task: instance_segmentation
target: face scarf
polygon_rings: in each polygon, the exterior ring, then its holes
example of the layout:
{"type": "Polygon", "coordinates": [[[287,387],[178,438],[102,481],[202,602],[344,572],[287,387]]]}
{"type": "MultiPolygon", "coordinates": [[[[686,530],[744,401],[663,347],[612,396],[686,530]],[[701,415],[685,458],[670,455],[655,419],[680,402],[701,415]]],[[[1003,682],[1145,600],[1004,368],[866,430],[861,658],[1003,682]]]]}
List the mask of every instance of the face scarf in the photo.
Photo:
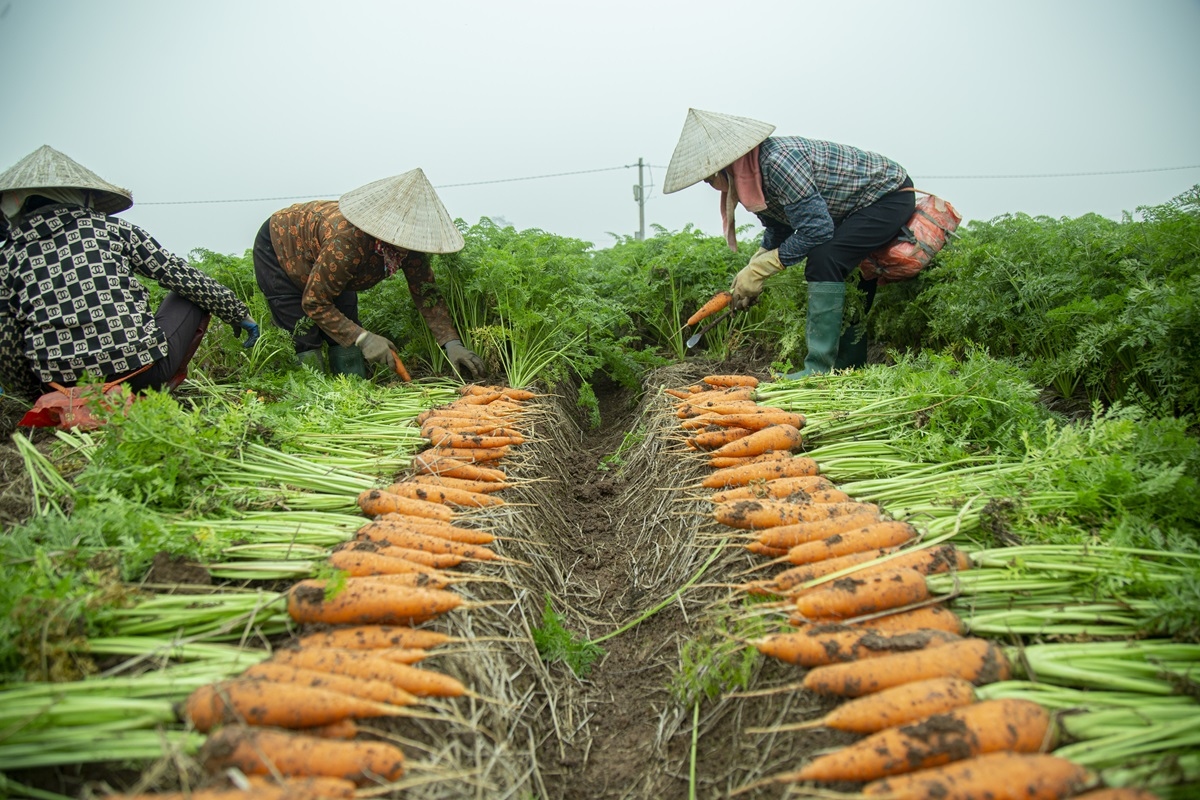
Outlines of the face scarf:
{"type": "Polygon", "coordinates": [[[386,277],[390,277],[403,267],[406,260],[418,255],[377,239],[375,246],[376,252],[382,256],[384,264],[386,277]]]}
{"type": "Polygon", "coordinates": [[[721,205],[722,227],[727,242],[731,250],[737,252],[736,224],[734,217],[735,208],[739,202],[749,211],[758,212],[766,209],[759,158],[759,147],[755,146],[752,150],[707,180],[715,188],[721,192],[721,205]]]}

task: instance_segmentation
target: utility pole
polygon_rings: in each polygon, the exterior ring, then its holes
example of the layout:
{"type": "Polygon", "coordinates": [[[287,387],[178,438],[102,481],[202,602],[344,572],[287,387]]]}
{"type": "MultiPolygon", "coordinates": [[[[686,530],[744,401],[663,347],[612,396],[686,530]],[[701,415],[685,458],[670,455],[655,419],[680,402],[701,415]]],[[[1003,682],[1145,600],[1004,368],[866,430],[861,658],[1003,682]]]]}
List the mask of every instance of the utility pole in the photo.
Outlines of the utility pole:
{"type": "Polygon", "coordinates": [[[644,165],[643,158],[639,157],[638,162],[638,184],[634,187],[634,196],[639,208],[639,226],[636,239],[640,241],[645,239],[645,235],[644,206],[645,202],[643,168],[644,165]]]}

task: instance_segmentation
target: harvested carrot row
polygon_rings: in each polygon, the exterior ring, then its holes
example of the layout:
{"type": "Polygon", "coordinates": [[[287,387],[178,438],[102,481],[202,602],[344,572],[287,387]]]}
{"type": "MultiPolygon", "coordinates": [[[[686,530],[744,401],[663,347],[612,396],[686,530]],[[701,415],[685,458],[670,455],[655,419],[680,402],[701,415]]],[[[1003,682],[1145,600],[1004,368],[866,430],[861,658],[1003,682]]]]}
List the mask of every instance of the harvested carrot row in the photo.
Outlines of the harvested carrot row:
{"type": "Polygon", "coordinates": [[[778,500],[765,499],[761,500],[740,500],[717,505],[711,516],[724,525],[740,529],[760,529],[792,525],[804,522],[813,522],[852,515],[873,514],[877,520],[880,513],[879,507],[873,504],[851,502],[827,504],[797,504],[778,500]]]}
{"type": "Polygon", "coordinates": [[[440,520],[448,522],[454,518],[454,512],[443,505],[407,497],[377,489],[361,492],[357,499],[358,505],[365,515],[373,517],[385,513],[401,513],[413,516],[440,520]]]}
{"type": "Polygon", "coordinates": [[[473,481],[454,478],[442,475],[417,475],[407,479],[413,482],[428,485],[449,487],[477,493],[491,493],[511,488],[512,484],[494,481],[473,481]]]}
{"type": "Polygon", "coordinates": [[[282,663],[319,671],[350,676],[356,678],[383,681],[418,697],[436,696],[449,697],[461,696],[466,693],[465,687],[454,678],[434,671],[418,668],[377,656],[374,651],[309,648],[279,651],[272,657],[282,663]]]}
{"type": "Polygon", "coordinates": [[[505,446],[490,448],[458,447],[444,446],[437,444],[425,449],[419,454],[423,459],[435,458],[454,459],[469,464],[474,464],[498,461],[509,455],[509,448],[505,446]]]}
{"type": "Polygon", "coordinates": [[[400,749],[387,743],[372,741],[339,742],[281,731],[229,726],[214,733],[205,745],[202,759],[206,768],[212,771],[236,768],[249,775],[321,776],[341,778],[362,785],[380,778],[396,782],[404,773],[404,756],[400,749]]]}
{"type": "Polygon", "coordinates": [[[822,539],[798,544],[789,549],[786,558],[788,562],[798,566],[862,551],[895,547],[906,543],[914,538],[917,534],[916,530],[904,523],[894,524],[872,524],[871,525],[833,534],[822,539]]]}
{"type": "Polygon", "coordinates": [[[823,476],[802,476],[754,482],[746,486],[715,492],[707,499],[716,504],[739,500],[772,499],[786,498],[800,491],[812,492],[835,488],[833,483],[823,476]]]}
{"type": "Polygon", "coordinates": [[[803,681],[805,688],[820,694],[855,697],[914,681],[940,677],[960,677],[978,686],[1010,677],[1009,661],[1001,649],[989,640],[970,638],[931,649],[887,655],[878,658],[816,667],[807,673],[803,681]]]}
{"type": "Polygon", "coordinates": [[[803,457],[789,457],[776,460],[769,460],[765,462],[733,466],[713,472],[700,482],[704,488],[721,489],[748,485],[755,480],[770,480],[778,478],[820,474],[820,468],[816,461],[803,457]]]}
{"type": "Polygon", "coordinates": [[[755,432],[723,446],[713,452],[714,456],[723,457],[734,457],[759,455],[767,451],[781,451],[792,450],[800,446],[802,439],[799,429],[794,426],[786,424],[779,424],[755,432]]]}
{"type": "Polygon", "coordinates": [[[1066,759],[1044,754],[991,753],[944,766],[869,782],[862,790],[862,795],[886,797],[890,800],[925,800],[936,797],[942,800],[967,800],[986,797],[992,800],[1055,800],[1073,795],[1095,782],[1095,777],[1085,768],[1066,759]]]}
{"type": "Polygon", "coordinates": [[[974,703],[976,699],[973,685],[964,679],[951,677],[930,679],[908,683],[843,702],[821,718],[805,726],[810,727],[824,727],[860,734],[872,734],[891,727],[921,720],[935,714],[942,713],[974,703]]]}
{"type": "Polygon", "coordinates": [[[899,634],[880,633],[872,630],[832,624],[808,626],[798,632],[775,634],[750,642],[762,653],[790,663],[809,668],[834,663],[840,663],[935,647],[962,639],[958,635],[935,629],[921,629],[899,634]]]}
{"type": "Polygon", "coordinates": [[[247,678],[238,678],[202,686],[193,691],[183,703],[182,714],[199,732],[207,732],[224,723],[243,721],[249,724],[296,728],[314,727],[352,718],[367,718],[403,714],[402,708],[330,690],[294,684],[247,678]]]}
{"type": "Polygon", "coordinates": [[[870,781],[938,766],[994,752],[1040,753],[1050,745],[1050,714],[1038,703],[1020,699],[999,699],[979,702],[935,715],[920,721],[883,730],[835,752],[815,758],[799,770],[776,778],[780,782],[803,782],[870,781]]]}
{"type": "MultiPolygon", "coordinates": [[[[850,623],[881,632],[903,632],[923,628],[938,629],[961,635],[965,633],[965,628],[960,617],[943,606],[934,605],[871,618],[860,623],[850,623]]],[[[792,617],[789,622],[800,625],[815,621],[792,617]]],[[[828,620],[832,622],[845,622],[841,620],[828,620]]]]}
{"type": "Polygon", "coordinates": [[[731,427],[705,431],[690,437],[685,441],[689,448],[700,450],[715,450],[750,435],[752,431],[743,428],[731,427]]]}
{"type": "Polygon", "coordinates": [[[327,582],[319,580],[306,580],[296,583],[288,592],[287,604],[289,616],[295,621],[301,623],[354,624],[401,624],[410,625],[426,621],[460,606],[463,601],[461,596],[448,591],[390,586],[381,582],[351,578],[346,581],[344,587],[331,597],[326,597],[327,582]]]}
{"type": "Polygon", "coordinates": [[[473,544],[488,544],[494,541],[496,537],[485,531],[463,527],[450,523],[413,517],[401,514],[384,514],[362,527],[399,527],[441,538],[473,544]]]}
{"type": "Polygon", "coordinates": [[[363,625],[337,628],[300,637],[298,642],[301,647],[327,647],[345,649],[374,649],[392,647],[415,648],[430,648],[456,641],[453,637],[436,631],[400,626],[372,625],[363,625]]]}
{"type": "Polygon", "coordinates": [[[846,576],[814,589],[798,597],[795,602],[796,612],[807,618],[826,618],[833,617],[848,618],[901,608],[926,600],[931,597],[924,575],[916,570],[909,568],[894,568],[885,572],[873,574],[865,577],[846,576]]]}
{"type": "Polygon", "coordinates": [[[754,388],[759,385],[759,380],[753,376],[743,375],[711,375],[701,378],[702,382],[711,386],[723,388],[738,387],[747,387],[754,388]]]}
{"type": "Polygon", "coordinates": [[[298,685],[327,690],[395,706],[407,706],[417,702],[416,697],[383,681],[356,678],[303,668],[290,664],[267,660],[251,666],[241,674],[247,678],[258,678],[282,684],[294,683],[298,685]]]}
{"type": "Polygon", "coordinates": [[[753,581],[741,587],[751,594],[784,594],[800,585],[849,567],[872,561],[887,553],[884,549],[873,549],[824,560],[786,570],[769,580],[753,581]]]}
{"type": "Polygon", "coordinates": [[[385,488],[386,492],[438,504],[474,508],[479,508],[504,505],[504,500],[486,493],[473,492],[447,487],[433,487],[405,480],[392,484],[385,488]]]}
{"type": "Polygon", "coordinates": [[[503,471],[482,467],[446,456],[419,454],[413,458],[413,466],[419,474],[437,475],[472,480],[503,482],[507,476],[503,471]]]}
{"type": "Polygon", "coordinates": [[[732,298],[732,293],[726,290],[717,293],[707,301],[694,313],[687,320],[686,325],[691,326],[712,315],[726,308],[729,304],[732,298]]]}

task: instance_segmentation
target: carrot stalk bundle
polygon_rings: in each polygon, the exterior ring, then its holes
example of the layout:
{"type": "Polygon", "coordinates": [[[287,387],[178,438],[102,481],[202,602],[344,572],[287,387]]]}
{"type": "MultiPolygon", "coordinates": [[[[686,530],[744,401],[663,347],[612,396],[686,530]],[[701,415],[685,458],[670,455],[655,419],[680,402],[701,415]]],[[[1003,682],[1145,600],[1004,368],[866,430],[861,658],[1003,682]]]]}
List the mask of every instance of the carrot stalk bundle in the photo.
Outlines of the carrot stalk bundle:
{"type": "Polygon", "coordinates": [[[1055,800],[1070,796],[1094,783],[1095,778],[1088,770],[1068,760],[1051,755],[1010,753],[1001,752],[988,754],[942,766],[869,782],[862,790],[862,795],[886,797],[890,800],[924,800],[935,797],[941,800],[974,800],[985,797],[991,800],[1055,800]]]}
{"type": "Polygon", "coordinates": [[[374,649],[396,647],[426,649],[455,641],[453,637],[440,632],[403,626],[371,625],[361,625],[336,628],[300,637],[298,644],[303,647],[323,647],[345,649],[374,649]]]}
{"type": "Polygon", "coordinates": [[[747,485],[756,480],[770,480],[775,478],[818,475],[821,469],[815,460],[803,457],[785,457],[764,462],[734,466],[718,470],[707,476],[700,482],[704,488],[721,489],[747,485]]]}
{"type": "Polygon", "coordinates": [[[321,776],[341,778],[361,785],[380,778],[396,782],[404,773],[404,756],[400,749],[390,744],[374,741],[343,742],[279,731],[229,726],[214,733],[206,743],[202,758],[207,769],[215,771],[235,767],[248,775],[321,776]]]}
{"type": "MultiPolygon", "coordinates": [[[[714,492],[708,499],[715,504],[719,504],[739,500],[776,499],[788,497],[800,491],[810,492],[837,487],[824,476],[816,475],[814,476],[801,476],[754,482],[746,486],[714,492]]],[[[784,458],[790,457],[784,454],[784,458]]]]}
{"type": "Polygon", "coordinates": [[[439,520],[449,522],[454,516],[454,512],[445,506],[432,502],[407,497],[377,489],[363,491],[358,497],[357,503],[365,515],[372,517],[386,513],[401,513],[413,516],[439,520]]]}
{"type": "Polygon", "coordinates": [[[434,671],[414,667],[379,656],[373,651],[314,648],[277,651],[272,657],[278,662],[308,669],[349,676],[360,679],[383,681],[418,697],[434,696],[455,697],[465,694],[466,690],[462,683],[451,677],[434,671]]]}
{"type": "Polygon", "coordinates": [[[856,697],[914,681],[940,677],[958,677],[979,685],[1007,679],[1011,673],[1009,662],[1003,651],[991,641],[975,638],[970,638],[929,649],[888,655],[877,658],[815,667],[807,673],[803,681],[804,687],[819,694],[847,697],[856,697]]]}
{"type": "Polygon", "coordinates": [[[931,716],[923,720],[883,730],[835,752],[815,758],[799,770],[779,777],[777,781],[802,782],[869,781],[938,766],[967,758],[995,752],[1037,753],[1045,750],[1050,743],[1050,714],[1038,703],[1018,698],[983,701],[931,716]]]}
{"type": "Polygon", "coordinates": [[[262,679],[282,684],[294,683],[298,685],[327,690],[395,706],[411,705],[417,702],[414,696],[383,681],[356,678],[308,669],[289,664],[268,660],[251,666],[242,673],[242,677],[262,679]]]}
{"type": "Polygon", "coordinates": [[[727,526],[742,529],[763,529],[865,513],[873,513],[877,519],[881,511],[877,505],[866,503],[838,503],[815,505],[790,503],[785,501],[764,499],[760,500],[740,500],[717,505],[712,512],[713,518],[727,526]]]}
{"type": "Polygon", "coordinates": [[[823,618],[834,617],[849,618],[898,608],[921,602],[931,597],[924,575],[916,570],[909,568],[894,568],[887,571],[862,577],[852,575],[841,578],[807,592],[796,599],[796,610],[805,618],[823,618]]]}
{"type": "Polygon", "coordinates": [[[406,480],[389,485],[384,491],[413,499],[445,505],[475,508],[504,505],[504,501],[487,493],[475,492],[448,487],[434,487],[406,480]]]}
{"type": "Polygon", "coordinates": [[[751,642],[760,652],[787,662],[809,668],[829,664],[876,658],[895,653],[936,647],[962,639],[958,635],[934,629],[920,629],[905,633],[893,634],[880,633],[867,629],[831,624],[808,627],[797,632],[770,635],[751,642]]]}
{"type": "Polygon", "coordinates": [[[242,721],[254,725],[300,728],[320,726],[350,718],[365,718],[404,714],[401,708],[327,689],[251,678],[237,678],[202,686],[193,691],[183,703],[182,712],[198,731],[206,732],[223,723],[242,721]]]}
{"type": "Polygon", "coordinates": [[[446,591],[392,586],[376,581],[350,578],[342,589],[331,597],[326,597],[326,581],[306,580],[298,582],[289,590],[287,604],[289,616],[295,621],[301,623],[354,624],[399,624],[410,625],[426,621],[462,605],[462,596],[446,591]]]}
{"type": "Polygon", "coordinates": [[[781,451],[792,450],[800,446],[802,439],[799,429],[794,426],[786,424],[777,424],[740,438],[713,451],[714,456],[727,457],[753,456],[769,451],[781,451]]]}

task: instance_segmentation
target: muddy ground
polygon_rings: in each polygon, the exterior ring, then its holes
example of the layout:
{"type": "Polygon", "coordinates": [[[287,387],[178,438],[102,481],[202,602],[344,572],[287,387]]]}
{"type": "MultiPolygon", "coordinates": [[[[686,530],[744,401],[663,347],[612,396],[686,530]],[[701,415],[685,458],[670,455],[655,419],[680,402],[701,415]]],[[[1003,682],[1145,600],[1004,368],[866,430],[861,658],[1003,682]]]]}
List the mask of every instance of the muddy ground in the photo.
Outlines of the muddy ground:
{"type": "MultiPolygon", "coordinates": [[[[601,425],[590,428],[569,389],[539,400],[529,443],[506,469],[521,485],[512,491],[510,509],[473,521],[511,538],[496,549],[523,563],[474,569],[511,584],[472,584],[466,595],[498,604],[448,621],[450,633],[490,643],[441,658],[434,666],[464,680],[482,696],[455,705],[454,721],[377,724],[374,735],[402,744],[412,763],[413,782],[401,796],[429,798],[688,798],[693,734],[696,738],[696,797],[723,797],[739,787],[799,764],[808,753],[848,742],[844,735],[823,731],[755,735],[745,729],[814,718],[830,706],[798,691],[747,699],[716,694],[699,700],[698,725],[693,726],[695,704],[681,702],[678,677],[684,645],[693,639],[719,639],[713,632],[719,617],[728,616],[731,593],[721,586],[757,562],[737,548],[724,548],[685,595],[639,625],[602,643],[603,654],[585,675],[576,675],[563,662],[545,664],[528,640],[540,625],[547,596],[566,627],[580,638],[599,638],[662,602],[701,571],[719,540],[702,495],[686,488],[708,469],[686,450],[662,387],[685,385],[712,371],[766,374],[754,366],[694,362],[651,374],[642,394],[615,385],[597,384],[601,425]]],[[[182,761],[153,773],[89,767],[12,776],[75,797],[98,797],[111,790],[174,788],[182,761]]],[[[800,672],[760,658],[749,667],[750,690],[786,685],[800,679],[800,672]]],[[[155,583],[204,583],[207,575],[164,553],[155,563],[155,583]]],[[[20,490],[0,494],[0,523],[21,517],[20,490]]],[[[20,462],[0,454],[5,486],[19,486],[20,462]]],[[[746,797],[780,797],[784,789],[773,786],[749,792],[746,797]]]]}

